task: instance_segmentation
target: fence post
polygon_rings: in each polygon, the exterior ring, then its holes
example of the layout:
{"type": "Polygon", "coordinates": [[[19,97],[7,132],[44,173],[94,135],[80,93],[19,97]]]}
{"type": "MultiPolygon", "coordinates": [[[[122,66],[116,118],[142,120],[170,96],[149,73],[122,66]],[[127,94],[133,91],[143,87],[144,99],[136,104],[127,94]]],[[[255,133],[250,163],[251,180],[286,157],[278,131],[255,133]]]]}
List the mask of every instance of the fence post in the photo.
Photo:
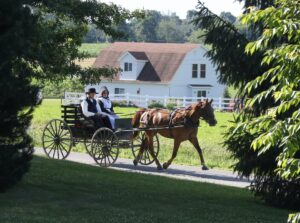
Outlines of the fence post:
{"type": "Polygon", "coordinates": [[[219,97],[219,101],[218,105],[220,112],[222,109],[222,99],[223,101],[222,97],[219,97]]]}
{"type": "Polygon", "coordinates": [[[129,105],[129,93],[126,93],[126,103],[128,107],[129,105]]]}
{"type": "Polygon", "coordinates": [[[62,97],[61,98],[61,106],[63,103],[63,101],[65,101],[66,95],[66,91],[64,91],[64,93],[62,97]],[[64,99],[65,100],[63,100],[63,99],[64,99]]]}
{"type": "Polygon", "coordinates": [[[164,96],[164,107],[168,106],[167,105],[167,96],[164,96]]]}
{"type": "Polygon", "coordinates": [[[145,107],[148,108],[149,95],[146,95],[145,102],[145,107]]]}
{"type": "Polygon", "coordinates": [[[183,107],[186,107],[186,97],[184,95],[183,100],[183,107]]]}

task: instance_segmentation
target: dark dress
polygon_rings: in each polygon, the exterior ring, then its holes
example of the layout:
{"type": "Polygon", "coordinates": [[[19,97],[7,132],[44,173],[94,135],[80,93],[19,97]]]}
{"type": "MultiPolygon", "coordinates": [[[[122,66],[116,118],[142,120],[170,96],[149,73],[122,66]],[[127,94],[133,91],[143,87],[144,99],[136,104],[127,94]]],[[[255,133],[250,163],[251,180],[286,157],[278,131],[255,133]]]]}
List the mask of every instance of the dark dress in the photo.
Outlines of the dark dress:
{"type": "Polygon", "coordinates": [[[97,101],[96,100],[90,101],[87,97],[86,101],[88,104],[88,111],[96,114],[86,119],[90,119],[89,118],[95,123],[95,126],[97,129],[102,127],[106,127],[110,129],[112,129],[112,127],[109,118],[106,116],[100,116],[96,115],[97,111],[97,109],[96,105],[97,101]]]}

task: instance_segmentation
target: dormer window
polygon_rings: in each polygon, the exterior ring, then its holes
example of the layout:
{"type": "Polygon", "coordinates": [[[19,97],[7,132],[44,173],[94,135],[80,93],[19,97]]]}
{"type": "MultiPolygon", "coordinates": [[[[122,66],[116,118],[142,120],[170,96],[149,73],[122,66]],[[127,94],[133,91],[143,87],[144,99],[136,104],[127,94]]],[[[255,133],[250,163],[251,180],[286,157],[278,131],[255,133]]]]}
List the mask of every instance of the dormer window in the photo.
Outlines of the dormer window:
{"type": "Polygon", "coordinates": [[[129,72],[132,71],[132,63],[130,63],[126,62],[125,64],[124,62],[124,70],[125,72],[129,72]]]}
{"type": "Polygon", "coordinates": [[[125,52],[118,60],[120,64],[119,68],[120,67],[122,69],[120,77],[121,80],[137,80],[145,65],[148,61],[147,55],[143,52],[135,52],[127,51],[129,52],[125,52]]]}

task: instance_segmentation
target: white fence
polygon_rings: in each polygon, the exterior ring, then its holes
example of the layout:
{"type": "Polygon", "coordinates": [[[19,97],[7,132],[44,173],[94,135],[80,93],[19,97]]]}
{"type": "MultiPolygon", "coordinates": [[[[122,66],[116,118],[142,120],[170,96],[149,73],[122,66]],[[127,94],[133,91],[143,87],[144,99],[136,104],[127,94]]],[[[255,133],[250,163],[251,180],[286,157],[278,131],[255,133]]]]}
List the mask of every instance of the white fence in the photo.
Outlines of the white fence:
{"type": "MultiPolygon", "coordinates": [[[[121,103],[128,106],[132,105],[140,107],[144,107],[147,108],[150,104],[158,103],[166,107],[169,105],[173,107],[185,107],[200,100],[204,100],[206,98],[188,97],[176,97],[160,96],[138,95],[130,94],[110,94],[110,98],[112,101],[121,103]]],[[[213,98],[213,107],[218,110],[223,110],[232,111],[234,108],[234,99],[230,98],[224,98],[221,97],[217,98],[213,98]]],[[[64,104],[75,104],[80,103],[80,101],[86,97],[84,93],[65,92],[64,99],[64,104]]]]}

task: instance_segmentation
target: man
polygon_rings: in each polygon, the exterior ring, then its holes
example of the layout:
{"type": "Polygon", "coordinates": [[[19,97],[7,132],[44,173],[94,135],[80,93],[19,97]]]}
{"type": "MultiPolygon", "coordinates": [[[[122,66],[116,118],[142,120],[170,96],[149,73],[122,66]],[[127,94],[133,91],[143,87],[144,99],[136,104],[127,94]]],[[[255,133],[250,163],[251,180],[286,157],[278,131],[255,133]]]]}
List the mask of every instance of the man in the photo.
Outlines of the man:
{"type": "Polygon", "coordinates": [[[81,105],[83,114],[84,116],[93,120],[96,128],[107,127],[111,129],[112,129],[112,127],[109,119],[107,115],[103,112],[102,111],[99,105],[95,99],[94,98],[97,93],[95,88],[90,88],[86,94],[87,94],[87,98],[86,99],[82,101],[81,105]]]}

